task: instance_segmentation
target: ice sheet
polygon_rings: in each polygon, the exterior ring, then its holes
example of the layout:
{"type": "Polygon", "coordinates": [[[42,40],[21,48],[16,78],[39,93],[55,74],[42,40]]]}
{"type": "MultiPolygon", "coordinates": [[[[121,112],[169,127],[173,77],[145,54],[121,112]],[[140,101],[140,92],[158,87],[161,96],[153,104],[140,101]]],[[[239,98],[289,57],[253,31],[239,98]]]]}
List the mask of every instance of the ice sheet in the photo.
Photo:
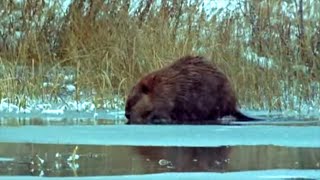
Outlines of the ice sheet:
{"type": "Polygon", "coordinates": [[[252,171],[234,172],[222,173],[208,173],[204,172],[190,173],[165,173],[142,175],[131,175],[109,176],[105,176],[83,177],[45,177],[23,176],[4,176],[0,177],[0,180],[26,180],[37,179],[60,180],[64,179],[73,180],[82,179],[97,180],[110,180],[108,179],[117,180],[150,180],[148,179],[156,180],[171,179],[169,180],[184,179],[239,179],[243,178],[248,179],[274,179],[297,178],[307,178],[318,179],[320,176],[320,170],[296,170],[280,169],[278,170],[274,170],[252,171]]]}
{"type": "Polygon", "coordinates": [[[108,145],[122,145],[145,146],[175,146],[198,147],[209,147],[241,145],[273,145],[293,147],[320,147],[320,126],[282,126],[260,125],[248,125],[244,126],[228,125],[207,125],[203,126],[191,125],[107,125],[105,126],[32,126],[10,127],[0,127],[0,142],[33,143],[66,144],[108,145]]]}

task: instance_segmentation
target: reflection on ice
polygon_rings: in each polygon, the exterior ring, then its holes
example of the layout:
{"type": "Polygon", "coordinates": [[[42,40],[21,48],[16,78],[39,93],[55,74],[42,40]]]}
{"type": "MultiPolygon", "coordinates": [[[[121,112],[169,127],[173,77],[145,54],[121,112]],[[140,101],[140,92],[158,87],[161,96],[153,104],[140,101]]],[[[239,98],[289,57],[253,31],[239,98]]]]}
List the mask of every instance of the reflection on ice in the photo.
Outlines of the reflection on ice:
{"type": "MultiPolygon", "coordinates": [[[[320,150],[316,148],[293,148],[277,146],[232,146],[210,147],[185,147],[177,146],[173,147],[125,146],[108,146],[86,145],[46,144],[19,143],[0,143],[1,148],[0,153],[8,157],[13,157],[14,161],[0,161],[0,176],[11,175],[22,175],[59,177],[64,176],[68,177],[77,176],[102,176],[144,174],[150,174],[174,172],[193,172],[214,173],[221,172],[228,174],[232,172],[241,172],[260,170],[280,169],[303,170],[319,169],[320,163],[320,150]],[[16,148],[16,152],[11,150],[16,148]]],[[[277,176],[285,174],[273,174],[277,176]]]]}

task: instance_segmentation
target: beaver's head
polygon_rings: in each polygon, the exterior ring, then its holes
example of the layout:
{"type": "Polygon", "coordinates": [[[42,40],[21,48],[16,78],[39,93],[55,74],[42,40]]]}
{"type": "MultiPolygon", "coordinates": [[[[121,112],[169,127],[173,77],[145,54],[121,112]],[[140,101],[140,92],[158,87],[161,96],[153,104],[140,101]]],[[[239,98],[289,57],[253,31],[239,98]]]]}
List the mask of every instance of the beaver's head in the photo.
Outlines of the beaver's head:
{"type": "Polygon", "coordinates": [[[158,78],[154,75],[148,75],[140,80],[131,90],[127,98],[125,109],[125,115],[128,120],[127,124],[145,124],[150,123],[150,121],[153,117],[154,106],[152,100],[152,94],[154,90],[154,87],[157,82],[158,78]]]}

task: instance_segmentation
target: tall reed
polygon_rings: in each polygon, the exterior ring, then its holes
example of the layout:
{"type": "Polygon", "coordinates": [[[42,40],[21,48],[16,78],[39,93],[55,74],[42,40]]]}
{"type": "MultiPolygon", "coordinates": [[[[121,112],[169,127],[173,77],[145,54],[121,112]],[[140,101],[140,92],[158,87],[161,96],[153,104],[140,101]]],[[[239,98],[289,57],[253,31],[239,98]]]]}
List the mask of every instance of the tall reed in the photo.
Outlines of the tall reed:
{"type": "Polygon", "coordinates": [[[90,94],[93,99],[100,101],[111,99],[116,95],[124,99],[129,89],[141,75],[161,67],[186,54],[197,54],[209,57],[220,66],[230,77],[239,96],[241,102],[245,107],[252,108],[279,109],[293,108],[291,99],[285,104],[281,98],[285,90],[296,96],[302,101],[310,98],[314,90],[310,83],[319,82],[320,56],[320,27],[317,23],[320,18],[320,3],[316,1],[300,1],[296,3],[287,1],[256,1],[252,0],[240,1],[229,1],[233,8],[205,11],[205,6],[202,0],[191,2],[180,0],[140,1],[137,5],[126,1],[83,0],[71,1],[66,11],[64,1],[14,1],[2,1],[0,17],[1,21],[0,57],[1,69],[0,92],[1,98],[15,99],[20,96],[38,98],[50,97],[54,99],[58,97],[64,82],[64,77],[59,73],[62,69],[71,68],[74,75],[73,83],[77,86],[73,99],[79,99],[82,91],[90,94]],[[43,88],[49,78],[53,85],[43,88]]]}

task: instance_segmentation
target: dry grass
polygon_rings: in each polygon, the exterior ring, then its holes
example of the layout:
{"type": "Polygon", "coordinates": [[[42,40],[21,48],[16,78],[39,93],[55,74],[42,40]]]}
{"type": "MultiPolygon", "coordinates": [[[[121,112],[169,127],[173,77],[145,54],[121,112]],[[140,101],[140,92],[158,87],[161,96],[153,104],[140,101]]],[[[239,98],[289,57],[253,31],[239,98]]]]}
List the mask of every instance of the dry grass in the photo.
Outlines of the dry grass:
{"type": "Polygon", "coordinates": [[[300,12],[292,3],[287,10],[293,13],[293,18],[287,17],[281,8],[282,1],[244,1],[235,9],[222,16],[222,11],[207,19],[207,14],[200,9],[202,0],[195,4],[186,4],[186,1],[163,1],[158,7],[151,1],[140,4],[136,11],[129,15],[129,6],[123,1],[83,0],[71,2],[67,13],[63,14],[61,1],[54,1],[53,5],[43,4],[39,1],[26,1],[19,4],[18,1],[4,2],[0,13],[1,25],[0,53],[1,63],[0,97],[14,100],[22,93],[24,97],[43,98],[48,94],[54,99],[59,95],[61,86],[64,82],[63,77],[57,72],[66,67],[71,67],[74,71],[75,77],[73,81],[76,86],[75,99],[79,99],[80,92],[88,92],[97,102],[113,98],[116,94],[124,98],[129,89],[142,74],[164,66],[174,59],[187,54],[198,54],[210,57],[231,77],[242,104],[250,108],[264,108],[268,109],[291,108],[289,104],[283,103],[280,97],[283,91],[279,83],[283,81],[287,88],[294,89],[301,100],[309,99],[311,91],[309,87],[311,81],[319,81],[320,54],[320,27],[313,22],[318,22],[320,17],[319,12],[309,13],[312,8],[320,7],[320,3],[315,1],[311,5],[308,0],[303,4],[304,11],[300,12]],[[268,69],[246,59],[248,47],[256,54],[273,60],[273,67],[268,69]],[[51,81],[54,85],[49,88],[43,88],[43,83],[47,82],[49,72],[51,81]],[[308,18],[299,19],[302,12],[308,18]],[[303,68],[309,69],[304,72],[303,68]],[[302,83],[303,89],[299,88],[302,83]]]}

